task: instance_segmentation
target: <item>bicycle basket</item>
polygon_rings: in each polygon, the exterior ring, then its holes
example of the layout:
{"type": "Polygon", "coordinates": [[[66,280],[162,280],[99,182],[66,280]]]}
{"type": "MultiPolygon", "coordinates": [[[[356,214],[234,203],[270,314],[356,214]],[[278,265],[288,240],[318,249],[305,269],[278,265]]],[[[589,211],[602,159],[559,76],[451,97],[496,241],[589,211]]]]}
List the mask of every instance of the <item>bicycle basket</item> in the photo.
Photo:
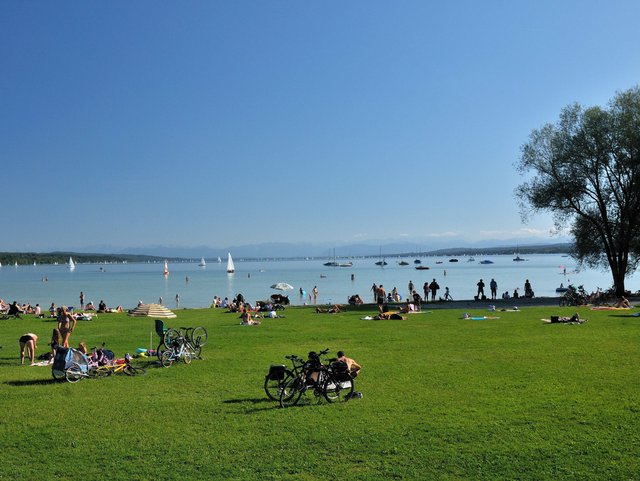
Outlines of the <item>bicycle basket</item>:
{"type": "Polygon", "coordinates": [[[268,378],[271,380],[281,380],[284,378],[286,367],[285,365],[271,365],[268,374],[268,378]]]}

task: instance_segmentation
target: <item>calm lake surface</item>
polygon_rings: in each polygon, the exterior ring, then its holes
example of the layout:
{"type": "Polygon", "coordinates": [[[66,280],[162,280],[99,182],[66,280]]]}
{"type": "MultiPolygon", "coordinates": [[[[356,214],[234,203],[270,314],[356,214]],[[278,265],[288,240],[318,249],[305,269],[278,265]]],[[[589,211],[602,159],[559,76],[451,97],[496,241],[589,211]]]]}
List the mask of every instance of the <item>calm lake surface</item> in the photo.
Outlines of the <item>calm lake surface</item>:
{"type": "MultiPolygon", "coordinates": [[[[499,294],[507,290],[512,294],[516,287],[523,293],[525,279],[529,279],[537,296],[557,296],[555,290],[561,283],[583,285],[588,291],[610,287],[612,283],[609,273],[591,270],[576,271],[574,260],[560,255],[529,255],[524,262],[513,261],[513,256],[476,257],[474,261],[462,256],[457,263],[449,263],[449,258],[429,257],[420,258],[421,266],[429,266],[430,270],[415,270],[414,258],[403,259],[410,265],[398,266],[399,259],[389,259],[386,267],[375,266],[376,259],[354,259],[352,268],[324,267],[325,260],[275,261],[235,261],[236,274],[226,274],[226,263],[209,262],[204,268],[194,263],[175,263],[169,265],[170,275],[164,278],[162,263],[94,264],[79,264],[72,272],[66,265],[4,266],[0,268],[0,297],[8,302],[39,304],[46,309],[52,301],[59,305],[79,306],[79,291],[85,292],[85,302],[92,301],[96,304],[102,299],[111,307],[120,305],[127,309],[132,308],[141,300],[146,303],[158,302],[160,296],[168,308],[176,308],[176,294],[180,295],[180,307],[209,307],[214,295],[231,298],[241,292],[250,303],[264,299],[277,292],[269,287],[275,283],[286,282],[293,286],[295,290],[285,292],[295,306],[314,302],[308,297],[315,285],[319,291],[318,304],[345,303],[350,295],[357,293],[367,302],[373,302],[371,287],[373,283],[382,283],[389,292],[395,285],[403,298],[407,295],[409,280],[421,294],[423,284],[435,278],[441,287],[438,295],[443,295],[445,286],[449,287],[454,299],[472,299],[476,292],[476,284],[481,277],[486,284],[485,291],[489,295],[489,282],[493,277],[497,281],[499,294]],[[492,260],[494,264],[479,264],[484,259],[492,260]],[[305,295],[300,295],[299,288],[305,290],[305,295]]],[[[627,280],[626,288],[633,291],[640,289],[640,277],[636,275],[627,280]]]]}

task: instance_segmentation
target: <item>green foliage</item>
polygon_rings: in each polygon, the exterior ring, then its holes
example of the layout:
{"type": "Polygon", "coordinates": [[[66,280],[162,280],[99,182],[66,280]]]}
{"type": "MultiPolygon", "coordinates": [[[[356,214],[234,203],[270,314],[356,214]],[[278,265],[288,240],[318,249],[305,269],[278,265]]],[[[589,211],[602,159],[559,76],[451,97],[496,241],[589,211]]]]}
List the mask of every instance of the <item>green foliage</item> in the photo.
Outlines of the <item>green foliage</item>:
{"type": "MultiPolygon", "coordinates": [[[[367,321],[360,318],[372,311],[350,311],[335,315],[314,313],[312,308],[288,308],[283,319],[267,319],[260,326],[242,327],[236,315],[217,310],[177,310],[178,319],[165,321],[169,326],[204,325],[210,333],[203,360],[164,369],[149,362],[146,376],[84,380],[76,384],[52,383],[49,367],[18,366],[18,337],[29,330],[40,335],[38,353],[44,352],[54,322],[26,316],[23,320],[3,321],[0,355],[0,409],[4,416],[0,428],[0,479],[82,479],[139,480],[206,479],[323,480],[334,477],[356,480],[424,479],[437,480],[583,480],[634,479],[638,472],[640,385],[637,368],[640,357],[640,321],[622,311],[578,311],[590,321],[581,325],[547,325],[539,320],[554,315],[571,315],[576,308],[538,308],[494,313],[500,319],[462,320],[461,310],[436,310],[408,316],[406,321],[367,321]],[[287,363],[283,355],[327,348],[344,350],[364,366],[355,386],[365,397],[338,405],[319,402],[284,410],[267,400],[261,386],[270,363],[287,363]]],[[[131,318],[123,314],[105,314],[92,321],[79,322],[71,341],[97,345],[104,341],[119,355],[158,343],[152,318],[131,318]]],[[[490,315],[479,309],[471,315],[490,315]]]]}
{"type": "Polygon", "coordinates": [[[549,124],[532,132],[529,141],[522,148],[522,156],[516,168],[529,179],[515,190],[524,219],[532,211],[548,211],[554,215],[557,228],[561,230],[569,227],[575,240],[574,257],[584,265],[609,267],[618,296],[623,294],[625,277],[634,272],[640,260],[640,127],[640,86],[615,95],[607,110],[597,107],[584,108],[577,104],[565,107],[556,125],[549,124]]]}

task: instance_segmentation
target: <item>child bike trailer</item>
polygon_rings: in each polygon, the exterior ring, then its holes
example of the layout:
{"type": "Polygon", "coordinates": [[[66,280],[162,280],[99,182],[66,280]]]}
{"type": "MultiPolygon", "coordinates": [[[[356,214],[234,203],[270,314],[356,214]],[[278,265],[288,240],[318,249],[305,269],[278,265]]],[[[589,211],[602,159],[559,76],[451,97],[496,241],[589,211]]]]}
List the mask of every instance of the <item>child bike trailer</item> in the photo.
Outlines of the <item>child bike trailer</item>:
{"type": "Polygon", "coordinates": [[[77,371],[79,366],[79,371],[85,375],[88,371],[88,362],[84,354],[77,349],[57,347],[52,368],[52,375],[55,380],[69,379],[66,375],[68,370],[73,367],[73,371],[77,371]]]}

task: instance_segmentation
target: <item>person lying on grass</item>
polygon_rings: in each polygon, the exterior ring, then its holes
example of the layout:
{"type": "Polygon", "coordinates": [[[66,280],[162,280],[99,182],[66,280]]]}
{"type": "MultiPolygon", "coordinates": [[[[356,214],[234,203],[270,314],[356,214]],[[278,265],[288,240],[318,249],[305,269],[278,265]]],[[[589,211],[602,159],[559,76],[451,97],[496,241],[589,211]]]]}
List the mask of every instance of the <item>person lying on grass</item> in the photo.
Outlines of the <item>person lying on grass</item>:
{"type": "Polygon", "coordinates": [[[333,314],[337,313],[342,312],[340,306],[336,304],[331,307],[332,308],[325,309],[318,307],[316,309],[316,313],[328,313],[333,314]]]}

